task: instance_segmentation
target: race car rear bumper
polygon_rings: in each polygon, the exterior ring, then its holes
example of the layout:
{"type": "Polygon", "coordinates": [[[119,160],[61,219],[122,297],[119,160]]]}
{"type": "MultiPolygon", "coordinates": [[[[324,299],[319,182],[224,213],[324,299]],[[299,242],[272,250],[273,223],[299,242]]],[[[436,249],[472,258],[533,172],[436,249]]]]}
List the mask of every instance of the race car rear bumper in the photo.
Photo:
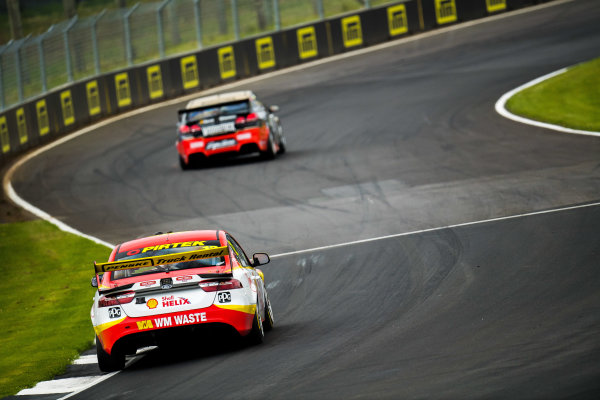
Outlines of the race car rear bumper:
{"type": "Polygon", "coordinates": [[[201,137],[177,141],[176,146],[181,157],[187,161],[190,155],[203,155],[207,157],[228,153],[234,153],[242,154],[257,151],[266,151],[268,144],[268,138],[269,134],[267,126],[247,129],[233,133],[214,137],[201,137]]]}
{"type": "Polygon", "coordinates": [[[157,344],[154,339],[160,336],[166,336],[170,330],[180,329],[182,327],[204,327],[222,325],[231,326],[241,337],[250,334],[256,309],[256,305],[224,307],[212,305],[206,308],[173,313],[161,314],[149,317],[132,318],[126,317],[93,327],[104,350],[110,355],[115,346],[119,345],[133,350],[137,348],[151,344],[157,344]]]}

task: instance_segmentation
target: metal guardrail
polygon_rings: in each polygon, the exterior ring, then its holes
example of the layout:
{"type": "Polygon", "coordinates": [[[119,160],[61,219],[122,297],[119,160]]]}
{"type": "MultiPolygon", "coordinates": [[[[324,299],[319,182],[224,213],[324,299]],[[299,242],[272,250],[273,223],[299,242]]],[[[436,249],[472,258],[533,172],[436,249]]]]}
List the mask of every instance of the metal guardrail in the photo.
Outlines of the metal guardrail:
{"type": "Polygon", "coordinates": [[[391,0],[164,0],[150,3],[138,3],[128,9],[106,10],[97,15],[86,18],[75,18],[52,26],[44,34],[13,41],[0,47],[0,110],[19,104],[59,86],[131,66],[227,42],[308,22],[317,21],[338,14],[391,3],[391,0]]]}

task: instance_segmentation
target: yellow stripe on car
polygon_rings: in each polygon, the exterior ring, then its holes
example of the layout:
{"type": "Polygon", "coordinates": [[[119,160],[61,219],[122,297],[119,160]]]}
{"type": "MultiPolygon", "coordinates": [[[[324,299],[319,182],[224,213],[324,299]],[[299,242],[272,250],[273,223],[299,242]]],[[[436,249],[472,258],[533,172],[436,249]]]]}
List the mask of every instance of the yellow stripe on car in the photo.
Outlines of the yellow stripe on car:
{"type": "Polygon", "coordinates": [[[255,314],[256,310],[256,306],[255,304],[249,305],[229,305],[215,304],[215,306],[219,308],[226,309],[234,311],[243,312],[249,314],[255,314]]]}
{"type": "Polygon", "coordinates": [[[118,324],[124,321],[126,317],[123,317],[123,318],[95,326],[94,327],[94,328],[96,335],[100,335],[101,332],[112,327],[113,326],[118,324]]]}

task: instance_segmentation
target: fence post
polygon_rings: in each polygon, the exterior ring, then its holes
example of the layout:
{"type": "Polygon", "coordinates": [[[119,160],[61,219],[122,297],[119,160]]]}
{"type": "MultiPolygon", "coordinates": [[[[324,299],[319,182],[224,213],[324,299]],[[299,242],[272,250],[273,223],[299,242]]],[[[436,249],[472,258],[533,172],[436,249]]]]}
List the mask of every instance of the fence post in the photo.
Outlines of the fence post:
{"type": "Polygon", "coordinates": [[[158,39],[158,43],[160,58],[165,58],[165,45],[163,29],[163,25],[162,10],[173,0],[164,0],[157,9],[157,21],[158,39]]]}
{"type": "Polygon", "coordinates": [[[273,0],[273,7],[275,23],[275,29],[276,31],[280,31],[281,29],[281,25],[279,7],[279,0],[273,0]]]}
{"type": "Polygon", "coordinates": [[[54,25],[51,25],[50,28],[39,37],[38,46],[38,50],[40,61],[40,73],[42,84],[42,91],[43,93],[47,92],[47,80],[45,64],[45,55],[43,45],[44,40],[49,33],[54,29],[54,25]]]}
{"type": "Polygon", "coordinates": [[[76,14],[71,20],[68,25],[63,31],[63,38],[65,47],[66,59],[66,65],[68,82],[72,82],[74,80],[73,75],[71,60],[70,54],[70,50],[68,34],[77,21],[78,17],[76,14]]]}
{"type": "Polygon", "coordinates": [[[3,65],[2,59],[3,61],[3,53],[14,43],[12,39],[5,45],[0,47],[0,110],[3,110],[5,107],[4,93],[3,78],[2,63],[3,65]]]}
{"type": "Polygon", "coordinates": [[[364,0],[364,7],[368,9],[371,8],[370,1],[371,0],[364,0]]]}
{"type": "Polygon", "coordinates": [[[237,4],[237,0],[231,0],[232,13],[232,17],[234,25],[235,39],[238,40],[240,39],[240,31],[238,13],[237,4]]]}
{"type": "Polygon", "coordinates": [[[28,41],[32,34],[30,34],[19,43],[17,45],[15,49],[15,60],[16,74],[18,91],[18,95],[19,103],[23,102],[24,98],[23,82],[22,77],[21,59],[20,54],[21,47],[28,41]]]}
{"type": "Polygon", "coordinates": [[[133,51],[132,46],[130,29],[129,22],[129,18],[132,14],[140,5],[140,3],[136,3],[131,9],[124,14],[124,30],[125,38],[126,54],[128,66],[133,65],[133,51]]]}
{"type": "Polygon", "coordinates": [[[94,58],[95,72],[96,76],[100,74],[100,63],[97,33],[97,24],[101,18],[105,15],[107,9],[105,9],[93,19],[91,28],[92,30],[91,34],[92,38],[92,47],[94,58]]]}
{"type": "Polygon", "coordinates": [[[318,0],[317,5],[318,12],[319,16],[319,19],[322,20],[325,18],[323,2],[323,0],[318,0]]]}
{"type": "Polygon", "coordinates": [[[196,32],[198,47],[200,50],[203,46],[202,41],[202,26],[201,17],[200,0],[194,0],[194,9],[196,24],[196,32]]]}

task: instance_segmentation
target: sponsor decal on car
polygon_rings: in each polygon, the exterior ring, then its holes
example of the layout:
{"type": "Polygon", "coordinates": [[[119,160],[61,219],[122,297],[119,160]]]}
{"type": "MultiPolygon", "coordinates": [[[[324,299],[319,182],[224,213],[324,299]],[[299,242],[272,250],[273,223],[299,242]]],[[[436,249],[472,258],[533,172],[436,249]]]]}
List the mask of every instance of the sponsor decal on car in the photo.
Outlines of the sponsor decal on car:
{"type": "Polygon", "coordinates": [[[110,318],[112,319],[121,317],[121,311],[120,307],[112,307],[108,309],[109,317],[110,318]]]}
{"type": "Polygon", "coordinates": [[[207,150],[214,150],[228,147],[232,147],[236,145],[237,143],[238,142],[234,139],[225,139],[227,140],[216,141],[207,143],[206,146],[205,146],[207,150]]]}
{"type": "Polygon", "coordinates": [[[216,248],[219,246],[207,246],[205,241],[190,241],[186,242],[182,242],[170,243],[129,250],[126,252],[117,254],[119,259],[126,256],[131,256],[152,251],[167,249],[181,248],[186,247],[204,247],[204,249],[212,248],[216,248]]]}
{"type": "Polygon", "coordinates": [[[233,122],[229,122],[225,123],[222,123],[217,125],[207,126],[202,126],[202,132],[204,136],[210,136],[228,132],[232,132],[236,130],[235,127],[235,123],[233,122]]]}
{"type": "Polygon", "coordinates": [[[158,328],[163,328],[175,326],[180,326],[200,323],[207,322],[206,312],[194,312],[196,313],[191,313],[179,315],[175,315],[157,318],[150,320],[138,321],[137,324],[139,330],[158,328]]]}
{"type": "Polygon", "coordinates": [[[151,320],[147,320],[143,321],[137,321],[137,325],[139,330],[151,329],[154,328],[154,327],[151,320]]]}
{"type": "Polygon", "coordinates": [[[231,302],[231,293],[229,292],[219,292],[218,295],[218,299],[219,303],[227,303],[231,302]]]}
{"type": "Polygon", "coordinates": [[[146,302],[147,307],[151,309],[153,309],[157,307],[158,305],[158,301],[156,299],[152,298],[146,302]]]}
{"type": "MultiPolygon", "coordinates": [[[[205,246],[205,241],[190,241],[188,242],[184,242],[170,243],[146,247],[141,250],[141,253],[145,253],[149,251],[154,251],[158,250],[178,248],[185,247],[192,247],[205,246]]],[[[131,255],[137,254],[140,252],[138,248],[136,253],[130,254],[130,252],[126,254],[131,255]]],[[[204,248],[216,248],[216,246],[207,246],[204,248]]]]}
{"type": "Polygon", "coordinates": [[[163,296],[161,300],[162,304],[162,307],[171,307],[189,304],[191,304],[190,300],[186,298],[180,297],[176,298],[172,295],[170,296],[163,296]]]}

